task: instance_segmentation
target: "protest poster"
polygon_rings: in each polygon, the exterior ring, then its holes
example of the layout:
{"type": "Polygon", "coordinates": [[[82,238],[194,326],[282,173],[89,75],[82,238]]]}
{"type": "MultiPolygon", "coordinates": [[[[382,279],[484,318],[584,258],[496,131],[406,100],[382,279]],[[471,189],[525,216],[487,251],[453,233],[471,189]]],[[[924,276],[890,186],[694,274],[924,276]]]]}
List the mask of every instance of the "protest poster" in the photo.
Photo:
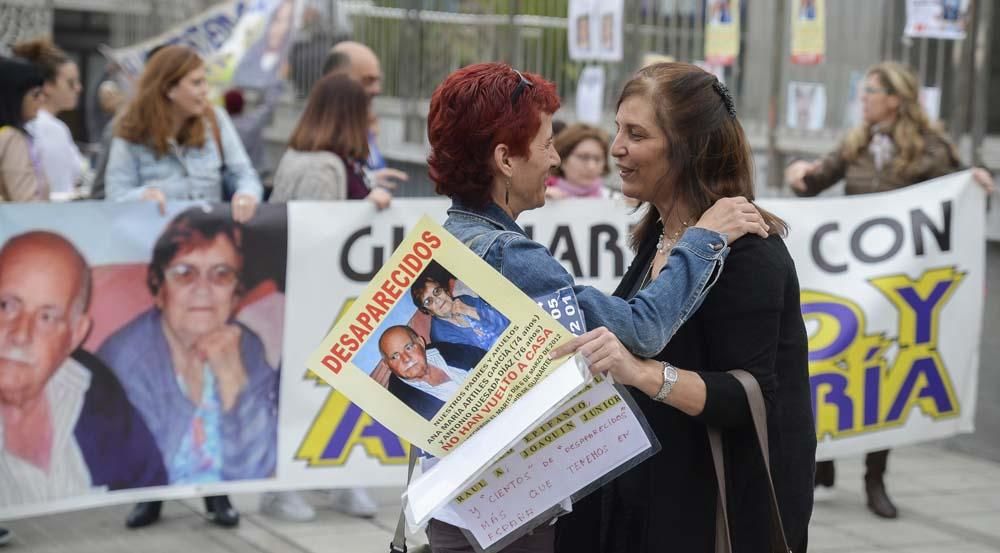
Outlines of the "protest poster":
{"type": "Polygon", "coordinates": [[[825,0],[791,0],[793,7],[791,11],[791,63],[801,65],[816,65],[822,63],[825,57],[825,0]]]}
{"type": "Polygon", "coordinates": [[[708,14],[705,25],[705,61],[711,64],[721,66],[732,66],[740,53],[740,0],[708,0],[708,14]]]}
{"type": "MultiPolygon", "coordinates": [[[[590,373],[573,359],[550,360],[548,353],[571,335],[512,284],[428,217],[421,219],[353,305],[346,312],[307,361],[308,368],[350,398],[376,420],[423,451],[440,458],[450,452],[529,391],[565,366],[569,388],[548,390],[548,408],[552,408],[588,383],[590,373]]],[[[538,419],[513,421],[514,435],[535,425],[538,419]]],[[[508,447],[502,443],[493,454],[493,458],[508,447]]]]}
{"type": "Polygon", "coordinates": [[[587,67],[581,72],[576,91],[576,117],[577,121],[596,125],[600,125],[603,114],[605,79],[605,71],[603,66],[596,65],[587,67]]]}
{"type": "MultiPolygon", "coordinates": [[[[476,475],[473,482],[448,504],[435,511],[433,517],[463,529],[471,543],[481,552],[498,551],[540,525],[547,523],[555,516],[571,509],[572,503],[656,452],[659,445],[627,390],[602,376],[596,376],[594,381],[563,405],[556,415],[528,433],[496,462],[476,475]]],[[[582,334],[586,329],[585,321],[570,287],[536,299],[540,307],[574,334],[582,334]]],[[[425,487],[436,488],[440,483],[425,481],[447,479],[448,473],[436,472],[411,483],[406,497],[418,496],[425,487]]],[[[449,456],[451,464],[465,464],[465,452],[460,449],[449,456]]],[[[491,430],[488,426],[482,433],[486,440],[491,430]]],[[[410,519],[411,528],[419,521],[410,519]]]]}
{"type": "Polygon", "coordinates": [[[623,57],[624,0],[570,0],[568,7],[567,26],[568,51],[570,59],[576,61],[621,61],[623,57]]]}
{"type": "Polygon", "coordinates": [[[790,129],[809,130],[820,130],[824,128],[826,111],[826,92],[823,83],[790,81],[788,85],[788,99],[786,124],[790,129]]]}
{"type": "Polygon", "coordinates": [[[218,90],[233,87],[267,90],[279,85],[283,76],[294,32],[301,24],[302,0],[232,0],[217,5],[161,34],[137,44],[117,49],[103,49],[104,54],[121,69],[121,74],[130,82],[139,78],[150,50],[163,45],[180,44],[193,48],[206,61],[207,81],[218,90]]]}
{"type": "Polygon", "coordinates": [[[917,38],[931,38],[953,40],[963,40],[966,36],[972,0],[906,0],[906,25],[904,31],[905,36],[917,38]]]}
{"type": "MultiPolygon", "coordinates": [[[[890,193],[841,198],[760,200],[760,205],[785,219],[792,227],[786,242],[797,268],[806,320],[820,459],[830,459],[952,436],[974,429],[985,270],[983,196],[966,171],[890,193]]],[[[262,205],[252,222],[240,226],[244,248],[240,295],[232,319],[259,337],[265,362],[277,371],[277,445],[273,472],[263,478],[248,469],[244,478],[195,483],[146,484],[131,474],[125,460],[112,464],[115,486],[51,484],[43,497],[13,496],[23,476],[8,471],[20,454],[0,439],[0,488],[11,495],[0,507],[0,520],[137,501],[259,491],[367,486],[401,486],[406,479],[407,443],[306,368],[308,355],[355,302],[423,214],[444,221],[448,200],[403,198],[382,212],[365,202],[295,202],[286,206],[262,205]]],[[[18,234],[48,230],[72,242],[92,270],[94,288],[87,313],[92,322],[89,336],[71,353],[87,362],[117,330],[156,305],[146,279],[157,241],[171,222],[189,208],[209,209],[214,217],[229,218],[228,206],[168,203],[165,217],[150,203],[76,202],[67,204],[0,204],[0,251],[18,234]]],[[[550,250],[577,282],[611,291],[633,258],[626,241],[635,215],[617,200],[563,200],[523,214],[517,219],[527,234],[550,250]]],[[[69,434],[87,443],[117,431],[114,420],[69,434]]],[[[0,350],[6,348],[7,322],[0,319],[0,350]]],[[[0,389],[9,365],[0,358],[0,389]]],[[[75,426],[71,420],[60,422],[62,435],[75,426]]],[[[5,273],[0,269],[0,290],[9,290],[5,273]]]]}

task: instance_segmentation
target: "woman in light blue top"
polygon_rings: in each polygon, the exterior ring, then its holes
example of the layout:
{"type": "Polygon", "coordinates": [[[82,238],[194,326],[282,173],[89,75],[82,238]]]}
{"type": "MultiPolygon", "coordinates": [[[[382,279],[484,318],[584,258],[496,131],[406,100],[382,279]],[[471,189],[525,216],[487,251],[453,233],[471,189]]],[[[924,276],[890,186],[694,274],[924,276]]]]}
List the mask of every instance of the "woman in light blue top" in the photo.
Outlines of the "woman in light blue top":
{"type": "Polygon", "coordinates": [[[135,97],[117,126],[109,156],[105,180],[108,199],[117,200],[153,200],[163,206],[167,200],[195,200],[222,201],[232,195],[232,216],[239,222],[250,220],[262,195],[262,187],[236,131],[224,110],[212,106],[209,101],[204,61],[191,48],[175,45],[161,48],[148,60],[135,97]]]}

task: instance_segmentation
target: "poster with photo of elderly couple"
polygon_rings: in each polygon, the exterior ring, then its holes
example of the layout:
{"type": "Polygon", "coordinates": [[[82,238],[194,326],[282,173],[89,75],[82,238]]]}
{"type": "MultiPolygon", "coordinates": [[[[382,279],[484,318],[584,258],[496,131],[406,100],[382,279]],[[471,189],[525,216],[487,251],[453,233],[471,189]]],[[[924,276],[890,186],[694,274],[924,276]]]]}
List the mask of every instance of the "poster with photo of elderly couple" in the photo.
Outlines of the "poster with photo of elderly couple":
{"type": "Polygon", "coordinates": [[[236,225],[225,207],[171,205],[162,217],[152,204],[96,204],[5,207],[0,227],[0,513],[47,511],[104,503],[110,491],[122,500],[190,495],[244,481],[265,481],[276,473],[279,377],[282,351],[287,238],[286,209],[263,206],[251,224],[236,225]]]}

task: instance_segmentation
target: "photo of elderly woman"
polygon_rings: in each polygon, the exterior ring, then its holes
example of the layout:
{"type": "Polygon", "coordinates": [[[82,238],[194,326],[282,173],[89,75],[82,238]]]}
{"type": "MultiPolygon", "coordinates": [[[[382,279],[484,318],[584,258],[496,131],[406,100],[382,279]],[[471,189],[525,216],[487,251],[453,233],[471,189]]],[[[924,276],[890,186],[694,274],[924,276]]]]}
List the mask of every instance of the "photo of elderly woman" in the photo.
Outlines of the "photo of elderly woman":
{"type": "MultiPolygon", "coordinates": [[[[266,247],[246,248],[250,232],[233,221],[225,210],[194,206],[176,216],[164,229],[154,245],[144,281],[154,303],[108,336],[99,348],[98,355],[118,376],[131,402],[137,407],[155,438],[172,484],[190,484],[269,477],[274,473],[276,458],[278,355],[268,353],[265,342],[280,344],[281,335],[260,337],[250,326],[265,334],[274,334],[266,325],[248,323],[255,317],[235,316],[251,302],[259,309],[267,297],[276,298],[274,278],[262,286],[264,270],[245,261],[244,251],[273,251],[266,247]],[[247,281],[251,273],[256,282],[247,281]]],[[[279,286],[283,287],[285,256],[267,256],[279,286]]],[[[279,234],[287,232],[282,221],[279,234]]]]}
{"type": "Polygon", "coordinates": [[[419,311],[432,317],[430,324],[430,341],[469,345],[485,350],[489,350],[509,324],[510,320],[472,292],[460,282],[448,271],[435,261],[431,261],[425,271],[416,278],[410,290],[413,302],[419,311]]]}

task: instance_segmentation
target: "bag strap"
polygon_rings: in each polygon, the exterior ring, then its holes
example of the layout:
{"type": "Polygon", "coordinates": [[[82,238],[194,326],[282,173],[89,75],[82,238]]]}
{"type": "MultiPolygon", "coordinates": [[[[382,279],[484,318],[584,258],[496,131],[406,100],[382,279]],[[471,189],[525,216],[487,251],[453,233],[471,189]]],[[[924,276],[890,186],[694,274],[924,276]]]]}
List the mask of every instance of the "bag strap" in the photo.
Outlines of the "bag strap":
{"type": "Polygon", "coordinates": [[[221,166],[224,172],[225,166],[225,157],[224,150],[221,138],[221,130],[215,113],[214,108],[209,108],[208,117],[211,127],[213,137],[218,149],[220,157],[221,166]]]}
{"type": "MultiPolygon", "coordinates": [[[[771,508],[771,545],[782,553],[792,553],[788,545],[781,518],[770,469],[768,435],[766,420],[766,409],[762,392],[756,379],[745,370],[739,369],[728,372],[740,382],[746,394],[758,443],[765,467],[771,508]]],[[[719,496],[717,502],[716,527],[716,553],[731,553],[732,549],[728,525],[728,513],[726,501],[726,486],[721,433],[717,428],[709,428],[709,442],[718,483],[719,496]]]]}
{"type": "MultiPolygon", "coordinates": [[[[405,530],[405,511],[406,503],[404,499],[401,509],[394,536],[390,544],[389,553],[407,553],[405,530]]],[[[407,487],[411,480],[419,450],[411,444],[409,447],[409,454],[407,480],[407,487]]]]}

